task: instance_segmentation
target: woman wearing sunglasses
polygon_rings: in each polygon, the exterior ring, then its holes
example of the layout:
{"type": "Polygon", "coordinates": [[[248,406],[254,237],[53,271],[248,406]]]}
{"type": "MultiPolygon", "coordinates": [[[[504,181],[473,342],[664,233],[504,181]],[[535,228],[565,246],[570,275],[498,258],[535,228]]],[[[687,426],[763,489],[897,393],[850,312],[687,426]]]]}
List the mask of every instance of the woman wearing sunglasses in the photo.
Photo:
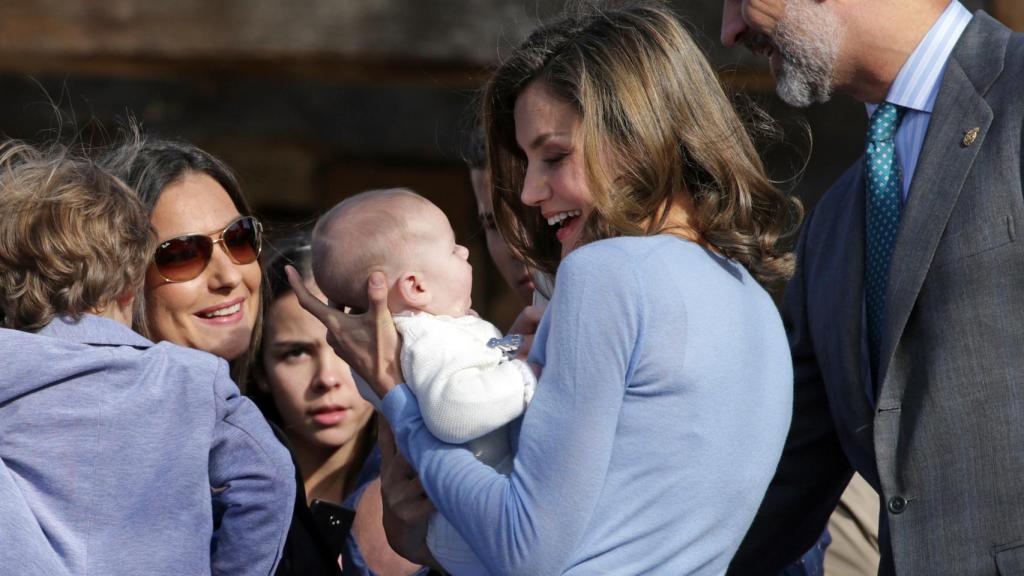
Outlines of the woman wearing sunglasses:
{"type": "Polygon", "coordinates": [[[156,340],[165,340],[211,353],[229,360],[235,380],[244,388],[250,353],[259,338],[261,269],[257,260],[261,247],[261,225],[253,216],[235,176],[224,163],[198,148],[186,143],[162,140],[148,140],[123,147],[116,155],[124,180],[135,190],[148,210],[159,242],[146,276],[142,314],[137,314],[136,329],[156,340]]]}
{"type": "MultiPolygon", "coordinates": [[[[109,162],[138,195],[150,213],[150,220],[156,231],[158,243],[146,275],[144,297],[134,328],[156,341],[164,340],[211,353],[230,361],[235,382],[245,391],[262,334],[262,272],[258,258],[262,248],[262,225],[255,218],[230,167],[192,144],[166,140],[138,138],[112,152],[109,162]]],[[[337,521],[323,527],[308,509],[303,477],[297,477],[295,512],[276,575],[339,575],[340,571],[335,539],[346,537],[336,531],[337,521]]],[[[362,557],[369,566],[391,566],[402,559],[388,547],[377,504],[373,521],[356,517],[351,542],[362,549],[348,555],[362,557]]],[[[375,485],[367,503],[380,503],[379,489],[375,485]]],[[[279,438],[287,445],[286,435],[277,430],[279,438]]],[[[375,469],[366,473],[376,476],[375,469]]]]}

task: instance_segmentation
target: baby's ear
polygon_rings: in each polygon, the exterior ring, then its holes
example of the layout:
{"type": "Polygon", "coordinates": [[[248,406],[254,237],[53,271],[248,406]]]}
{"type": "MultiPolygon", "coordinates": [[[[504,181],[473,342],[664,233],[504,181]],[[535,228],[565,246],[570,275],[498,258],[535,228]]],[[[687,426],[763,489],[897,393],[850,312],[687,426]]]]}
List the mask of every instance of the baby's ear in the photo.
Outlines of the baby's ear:
{"type": "Polygon", "coordinates": [[[422,275],[417,272],[411,271],[401,273],[396,283],[397,293],[405,306],[417,309],[421,309],[427,306],[431,299],[431,295],[423,281],[422,275]]]}

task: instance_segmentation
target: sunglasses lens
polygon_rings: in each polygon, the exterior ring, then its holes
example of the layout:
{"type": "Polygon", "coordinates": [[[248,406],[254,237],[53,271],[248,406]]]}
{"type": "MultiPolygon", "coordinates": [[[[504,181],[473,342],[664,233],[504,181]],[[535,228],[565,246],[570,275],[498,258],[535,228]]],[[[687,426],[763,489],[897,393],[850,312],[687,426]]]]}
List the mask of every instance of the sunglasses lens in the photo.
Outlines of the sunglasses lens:
{"type": "Polygon", "coordinates": [[[261,240],[258,221],[251,217],[246,217],[238,220],[225,229],[222,236],[224,246],[233,260],[238,264],[249,264],[256,260],[260,252],[261,240]]]}
{"type": "Polygon", "coordinates": [[[209,237],[198,235],[191,235],[168,240],[160,244],[155,252],[154,263],[158,272],[169,281],[181,282],[193,279],[200,275],[211,259],[213,244],[209,237]]]}

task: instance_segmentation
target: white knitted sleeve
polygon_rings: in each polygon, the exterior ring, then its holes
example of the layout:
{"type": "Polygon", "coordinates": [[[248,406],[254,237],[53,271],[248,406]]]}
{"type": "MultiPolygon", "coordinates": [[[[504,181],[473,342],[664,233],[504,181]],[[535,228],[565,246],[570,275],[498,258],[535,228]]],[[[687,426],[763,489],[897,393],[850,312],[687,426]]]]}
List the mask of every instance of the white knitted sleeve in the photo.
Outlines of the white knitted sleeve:
{"type": "Polygon", "coordinates": [[[424,314],[409,317],[396,317],[396,324],[403,337],[401,361],[406,384],[416,396],[426,425],[434,436],[445,442],[461,444],[477,438],[502,426],[521,415],[534,391],[537,379],[523,361],[506,361],[499,350],[487,347],[487,339],[501,335],[496,328],[480,319],[436,317],[424,314]]]}

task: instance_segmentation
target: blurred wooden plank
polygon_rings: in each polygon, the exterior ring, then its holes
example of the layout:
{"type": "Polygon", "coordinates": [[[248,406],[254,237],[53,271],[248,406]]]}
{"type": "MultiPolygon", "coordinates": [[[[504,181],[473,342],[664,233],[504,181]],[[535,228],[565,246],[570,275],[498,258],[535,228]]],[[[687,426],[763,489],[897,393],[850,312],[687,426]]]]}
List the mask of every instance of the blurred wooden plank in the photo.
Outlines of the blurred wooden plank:
{"type": "Polygon", "coordinates": [[[265,57],[258,55],[236,56],[230,58],[208,56],[187,58],[121,55],[13,54],[0,51],[0,74],[35,76],[42,75],[104,77],[123,79],[173,79],[186,82],[222,82],[236,80],[312,80],[343,84],[413,85],[435,85],[458,89],[474,89],[483,85],[488,72],[486,67],[455,61],[381,60],[335,56],[297,57],[265,57]]]}
{"type": "Polygon", "coordinates": [[[364,1],[340,0],[222,0],[215,2],[198,0],[6,0],[0,3],[0,53],[75,56],[112,55],[159,58],[303,57],[365,57],[376,59],[454,60],[479,63],[495,61],[501,40],[516,42],[541,19],[557,11],[560,1],[473,0],[386,0],[364,1]]]}
{"type": "Polygon", "coordinates": [[[992,16],[996,18],[1015,31],[1024,31],[1024,3],[1020,0],[989,0],[988,10],[992,16]]]}
{"type": "Polygon", "coordinates": [[[399,86],[331,82],[275,78],[242,79],[226,75],[198,79],[176,78],[143,79],[102,76],[38,76],[34,79],[0,74],[0,133],[17,138],[35,138],[42,129],[57,128],[57,117],[51,102],[59,105],[67,125],[83,126],[95,119],[109,130],[116,129],[118,119],[133,114],[150,132],[203,143],[217,135],[260,142],[291,141],[328,150],[330,155],[360,158],[393,158],[412,161],[460,163],[461,140],[470,118],[468,108],[475,92],[424,82],[399,86]]]}
{"type": "MultiPolygon", "coordinates": [[[[460,85],[480,83],[465,77],[496,63],[541,22],[561,14],[565,0],[217,0],[1,0],[0,5],[0,71],[20,73],[56,73],[149,76],[185,71],[192,74],[220,74],[223,70],[308,77],[422,82],[425,68],[431,81],[460,85]]],[[[718,41],[722,0],[670,0],[715,65],[766,70],[764,60],[748,54],[746,50],[723,48],[718,41]]]]}
{"type": "MultiPolygon", "coordinates": [[[[376,62],[409,61],[462,63],[478,67],[495,63],[541,22],[560,14],[566,2],[557,0],[218,0],[5,0],[0,3],[0,57],[16,60],[22,58],[106,58],[116,62],[131,60],[267,61],[312,59],[331,63],[365,59],[376,62]]],[[[721,0],[673,0],[669,1],[717,66],[734,65],[764,70],[763,59],[750,56],[745,50],[723,49],[718,40],[721,17],[721,0]]],[[[985,7],[1007,21],[1021,23],[1021,0],[960,0],[971,10],[985,7]]]]}

